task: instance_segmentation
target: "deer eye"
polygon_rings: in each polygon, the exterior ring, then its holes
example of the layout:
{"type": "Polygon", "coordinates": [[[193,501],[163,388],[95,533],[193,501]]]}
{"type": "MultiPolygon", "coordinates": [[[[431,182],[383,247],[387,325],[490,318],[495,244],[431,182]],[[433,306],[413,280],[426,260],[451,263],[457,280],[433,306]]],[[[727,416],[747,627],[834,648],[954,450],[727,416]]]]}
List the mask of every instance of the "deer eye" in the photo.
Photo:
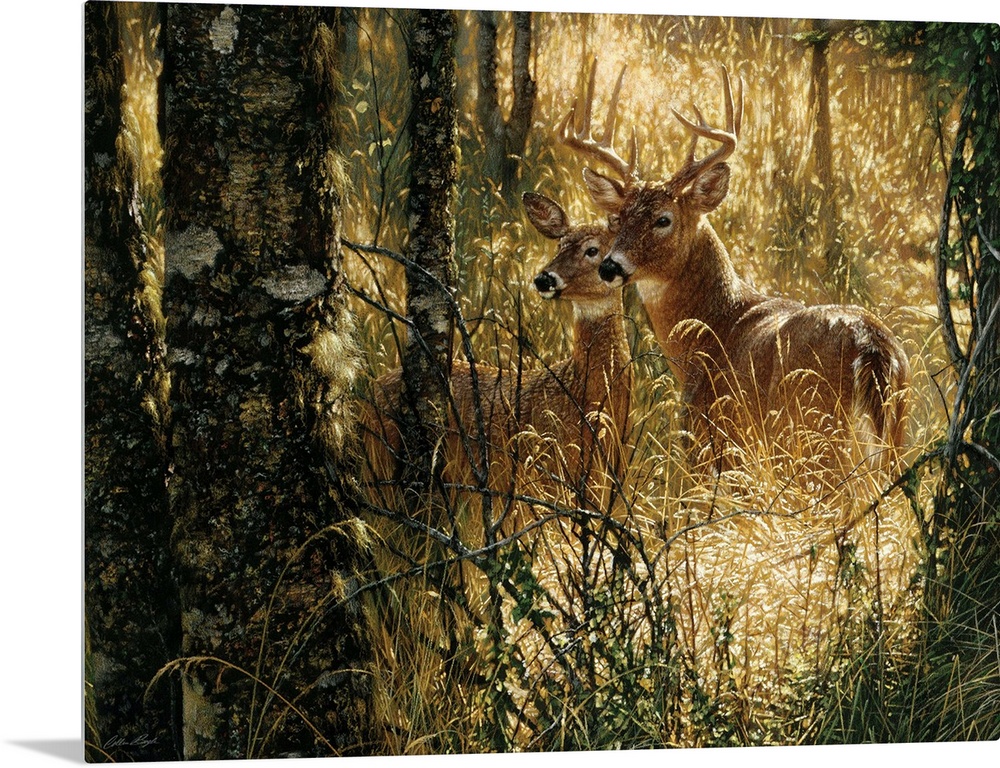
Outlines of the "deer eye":
{"type": "Polygon", "coordinates": [[[599,250],[596,246],[592,246],[587,248],[584,255],[588,258],[593,259],[599,255],[599,250]]]}
{"type": "Polygon", "coordinates": [[[672,226],[673,219],[670,214],[664,214],[658,217],[654,223],[654,226],[658,228],[666,228],[672,226]]]}

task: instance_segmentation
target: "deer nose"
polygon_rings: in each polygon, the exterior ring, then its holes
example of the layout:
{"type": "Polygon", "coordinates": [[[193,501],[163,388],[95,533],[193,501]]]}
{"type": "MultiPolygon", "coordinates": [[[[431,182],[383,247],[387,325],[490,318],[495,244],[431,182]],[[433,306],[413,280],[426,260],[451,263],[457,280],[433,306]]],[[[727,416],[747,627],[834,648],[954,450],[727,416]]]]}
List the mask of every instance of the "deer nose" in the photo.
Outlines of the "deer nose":
{"type": "Polygon", "coordinates": [[[534,278],[534,286],[539,292],[544,294],[554,291],[557,286],[557,282],[554,276],[548,272],[541,272],[534,278]]]}
{"type": "Polygon", "coordinates": [[[600,277],[604,282],[615,283],[619,280],[623,283],[627,276],[619,263],[608,257],[601,262],[598,272],[600,277]]]}

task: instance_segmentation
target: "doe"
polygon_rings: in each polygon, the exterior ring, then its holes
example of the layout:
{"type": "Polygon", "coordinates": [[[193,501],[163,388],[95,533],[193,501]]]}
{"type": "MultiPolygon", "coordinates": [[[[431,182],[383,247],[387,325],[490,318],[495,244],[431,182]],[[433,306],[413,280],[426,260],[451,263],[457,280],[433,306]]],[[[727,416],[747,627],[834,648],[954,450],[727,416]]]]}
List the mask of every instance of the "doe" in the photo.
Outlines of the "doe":
{"type": "MultiPolygon", "coordinates": [[[[590,481],[594,470],[618,461],[627,427],[631,394],[631,360],[624,323],[622,289],[601,280],[597,270],[613,239],[605,224],[573,225],[560,204],[540,194],[526,193],[522,198],[530,221],[543,236],[557,241],[557,254],[534,278],[533,285],[542,298],[570,301],[574,307],[572,356],[546,367],[528,369],[519,375],[517,371],[478,363],[455,361],[450,370],[450,409],[446,452],[448,462],[463,464],[488,458],[477,456],[477,424],[482,423],[493,460],[504,462],[512,438],[528,430],[552,439],[564,458],[564,480],[578,491],[590,481]]],[[[398,428],[402,391],[402,371],[398,368],[380,377],[375,383],[374,412],[367,416],[369,430],[398,457],[402,442],[398,428]]]]}

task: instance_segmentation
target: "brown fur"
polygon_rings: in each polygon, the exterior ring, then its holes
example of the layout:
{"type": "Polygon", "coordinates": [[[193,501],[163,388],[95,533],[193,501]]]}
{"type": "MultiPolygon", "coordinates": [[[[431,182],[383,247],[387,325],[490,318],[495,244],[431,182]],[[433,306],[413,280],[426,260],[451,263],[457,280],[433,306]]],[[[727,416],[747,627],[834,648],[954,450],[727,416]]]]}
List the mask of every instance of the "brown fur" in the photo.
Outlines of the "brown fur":
{"type": "Polygon", "coordinates": [[[585,175],[595,201],[618,218],[618,234],[606,260],[622,279],[636,283],[656,335],[681,386],[694,432],[702,440],[717,422],[720,402],[730,404],[721,411],[741,431],[765,432],[775,413],[791,414],[815,428],[839,428],[856,415],[869,419],[875,436],[894,458],[904,442],[909,365],[903,350],[890,331],[878,318],[860,307],[843,305],[806,306],[801,303],[765,296],[738,276],[726,249],[704,216],[722,202],[728,189],[729,167],[720,163],[707,171],[684,190],[663,182],[620,184],[590,171],[585,175]]]}

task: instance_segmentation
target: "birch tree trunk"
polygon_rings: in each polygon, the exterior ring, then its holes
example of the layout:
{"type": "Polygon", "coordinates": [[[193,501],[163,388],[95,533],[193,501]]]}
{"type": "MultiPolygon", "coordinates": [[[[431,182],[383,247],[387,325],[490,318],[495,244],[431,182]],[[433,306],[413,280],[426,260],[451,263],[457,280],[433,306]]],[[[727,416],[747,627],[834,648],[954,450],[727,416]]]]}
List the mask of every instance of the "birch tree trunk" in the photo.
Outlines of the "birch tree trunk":
{"type": "Polygon", "coordinates": [[[172,320],[168,337],[175,377],[170,501],[174,518],[172,548],[181,597],[183,642],[183,754],[190,759],[324,755],[365,752],[369,742],[368,652],[358,600],[351,596],[367,563],[366,530],[353,511],[345,446],[353,430],[348,397],[359,367],[342,288],[340,241],[344,174],[334,135],[335,10],[271,6],[170,5],[167,19],[165,184],[169,209],[167,302],[172,320]]]}
{"type": "Polygon", "coordinates": [[[165,478],[168,379],[164,359],[164,322],[159,298],[163,272],[162,257],[150,235],[154,222],[146,221],[139,187],[134,126],[126,127],[122,97],[125,85],[119,4],[86,4],[85,9],[85,399],[85,569],[87,753],[91,760],[140,761],[176,758],[171,732],[171,690],[164,686],[146,702],[145,689],[160,667],[176,655],[176,612],[169,577],[169,519],[165,478]]]}

